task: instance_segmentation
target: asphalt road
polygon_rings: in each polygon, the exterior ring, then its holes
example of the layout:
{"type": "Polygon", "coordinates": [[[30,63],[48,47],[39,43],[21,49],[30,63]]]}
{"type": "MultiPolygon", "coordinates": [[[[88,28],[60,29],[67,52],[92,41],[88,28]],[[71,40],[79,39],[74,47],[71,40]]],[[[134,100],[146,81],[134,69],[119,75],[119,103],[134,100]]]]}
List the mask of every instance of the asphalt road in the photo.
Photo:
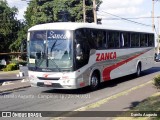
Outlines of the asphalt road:
{"type": "Polygon", "coordinates": [[[20,80],[24,78],[26,77],[17,77],[17,74],[19,73],[12,73],[8,74],[4,73],[6,74],[1,73],[0,76],[0,85],[4,82],[11,81],[15,81],[20,80]]]}
{"type": "MultiPolygon", "coordinates": [[[[156,75],[160,73],[160,63],[156,63],[154,67],[148,70],[144,71],[141,77],[137,78],[136,78],[132,75],[116,79],[102,84],[101,88],[99,90],[92,92],[89,91],[88,88],[76,90],[53,90],[50,88],[35,88],[31,87],[9,92],[3,93],[0,94],[0,110],[3,111],[70,111],[74,110],[78,108],[97,101],[104,98],[108,97],[123,91],[152,80],[155,76],[156,75]]],[[[47,120],[51,118],[49,118],[37,118],[37,120],[47,120]]]]}

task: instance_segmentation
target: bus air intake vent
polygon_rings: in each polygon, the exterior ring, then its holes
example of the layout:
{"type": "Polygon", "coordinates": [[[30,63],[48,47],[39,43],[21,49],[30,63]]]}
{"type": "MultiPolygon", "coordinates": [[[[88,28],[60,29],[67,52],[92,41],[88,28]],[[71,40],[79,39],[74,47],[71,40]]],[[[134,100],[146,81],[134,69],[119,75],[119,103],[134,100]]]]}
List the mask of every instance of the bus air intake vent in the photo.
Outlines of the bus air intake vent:
{"type": "Polygon", "coordinates": [[[60,88],[64,88],[58,83],[52,83],[52,85],[46,85],[42,82],[38,82],[37,85],[37,86],[42,87],[49,87],[60,88]]]}
{"type": "Polygon", "coordinates": [[[61,78],[59,77],[48,77],[50,78],[42,77],[36,77],[40,80],[59,80],[61,78]]]}

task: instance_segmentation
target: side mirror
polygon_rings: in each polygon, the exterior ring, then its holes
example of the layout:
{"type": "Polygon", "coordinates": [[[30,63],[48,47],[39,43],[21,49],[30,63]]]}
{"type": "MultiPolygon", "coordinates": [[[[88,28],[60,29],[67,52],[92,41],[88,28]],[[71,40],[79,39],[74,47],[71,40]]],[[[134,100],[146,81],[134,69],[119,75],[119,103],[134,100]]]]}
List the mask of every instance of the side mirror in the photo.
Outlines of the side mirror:
{"type": "Polygon", "coordinates": [[[76,59],[80,60],[81,58],[82,60],[82,54],[83,56],[80,44],[77,44],[76,47],[76,59]]]}

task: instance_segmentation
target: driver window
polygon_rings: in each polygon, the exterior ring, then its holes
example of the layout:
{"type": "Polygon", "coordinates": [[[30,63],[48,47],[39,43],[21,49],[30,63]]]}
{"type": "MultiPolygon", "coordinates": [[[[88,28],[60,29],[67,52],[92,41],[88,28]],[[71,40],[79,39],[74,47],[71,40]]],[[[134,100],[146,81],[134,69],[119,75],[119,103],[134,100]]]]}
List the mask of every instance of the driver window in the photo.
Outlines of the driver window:
{"type": "Polygon", "coordinates": [[[79,29],[75,31],[75,55],[76,53],[75,57],[76,56],[75,60],[76,58],[77,68],[79,68],[87,64],[89,60],[90,48],[87,38],[87,33],[85,33],[89,30],[85,29],[79,29]]]}

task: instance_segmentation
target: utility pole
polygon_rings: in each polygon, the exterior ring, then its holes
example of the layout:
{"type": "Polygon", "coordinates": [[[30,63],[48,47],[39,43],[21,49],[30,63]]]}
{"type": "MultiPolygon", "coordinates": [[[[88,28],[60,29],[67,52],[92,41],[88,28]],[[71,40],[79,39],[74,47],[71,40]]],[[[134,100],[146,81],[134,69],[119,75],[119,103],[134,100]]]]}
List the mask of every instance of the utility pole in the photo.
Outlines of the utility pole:
{"type": "Polygon", "coordinates": [[[83,0],[83,21],[85,24],[86,20],[86,13],[85,4],[85,0],[83,0]]]}
{"type": "MultiPolygon", "coordinates": [[[[160,0],[152,0],[152,27],[153,33],[155,28],[154,17],[154,3],[160,0]]],[[[158,35],[157,42],[157,53],[159,53],[159,45],[160,47],[159,43],[160,45],[159,40],[160,42],[159,37],[160,33],[159,30],[158,31],[158,35]]],[[[159,17],[158,20],[158,29],[159,29],[160,29],[160,25],[159,27],[160,24],[159,21],[159,17]]]]}
{"type": "Polygon", "coordinates": [[[158,16],[158,32],[157,45],[157,53],[159,53],[159,49],[160,45],[159,46],[160,38],[160,16],[158,16]]]}
{"type": "Polygon", "coordinates": [[[155,28],[154,19],[154,1],[156,0],[152,0],[152,27],[153,33],[155,28]]]}
{"type": "Polygon", "coordinates": [[[93,0],[93,13],[94,17],[94,21],[97,25],[97,18],[96,5],[96,0],[93,0]]]}

